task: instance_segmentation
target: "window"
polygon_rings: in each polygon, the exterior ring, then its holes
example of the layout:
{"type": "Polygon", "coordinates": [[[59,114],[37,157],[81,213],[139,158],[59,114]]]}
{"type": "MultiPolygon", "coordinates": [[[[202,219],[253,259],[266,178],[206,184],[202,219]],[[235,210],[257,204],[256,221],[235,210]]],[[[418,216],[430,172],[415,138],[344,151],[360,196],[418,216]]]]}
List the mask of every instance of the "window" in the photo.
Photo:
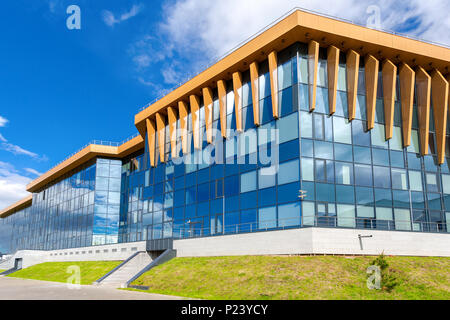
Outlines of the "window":
{"type": "Polygon", "coordinates": [[[303,158],[301,159],[302,169],[302,180],[309,181],[314,181],[314,168],[313,159],[309,158],[303,158]]]}
{"type": "Polygon", "coordinates": [[[334,139],[335,142],[350,144],[352,143],[351,136],[351,126],[348,120],[343,118],[337,117],[333,117],[334,139]]]}
{"type": "Polygon", "coordinates": [[[409,171],[410,189],[413,191],[423,191],[422,181],[422,177],[421,172],[417,171],[409,171]]]}
{"type": "Polygon", "coordinates": [[[352,164],[347,163],[335,162],[336,178],[336,183],[339,184],[349,185],[353,184],[353,168],[352,164]]]}
{"type": "MultiPolygon", "coordinates": [[[[444,174],[442,174],[442,181],[443,189],[443,193],[448,194],[450,194],[450,175],[444,174]]],[[[449,221],[450,223],[450,220],[448,220],[449,221]]]]}
{"type": "Polygon", "coordinates": [[[293,203],[281,205],[279,205],[279,211],[278,209],[279,217],[278,215],[279,225],[280,227],[291,226],[295,226],[300,224],[300,203],[296,202],[298,203],[293,203]]]}
{"type": "Polygon", "coordinates": [[[241,174],[241,193],[246,193],[244,192],[252,191],[256,189],[256,171],[252,171],[245,173],[241,174]]]}
{"type": "Polygon", "coordinates": [[[392,140],[391,138],[389,143],[390,145],[390,149],[395,150],[401,151],[403,150],[402,139],[402,135],[401,128],[399,127],[394,126],[393,129],[392,140]]]}
{"type": "Polygon", "coordinates": [[[308,138],[312,138],[312,113],[302,111],[301,113],[300,111],[300,127],[301,137],[308,138]]]}
{"type": "Polygon", "coordinates": [[[352,127],[353,143],[356,145],[366,146],[370,146],[370,134],[371,133],[366,130],[366,123],[362,121],[357,120],[353,120],[352,123],[352,127]]]}
{"type": "Polygon", "coordinates": [[[388,144],[385,138],[385,129],[384,125],[375,123],[371,135],[372,145],[381,147],[386,148],[387,148],[388,144]]]}
{"type": "Polygon", "coordinates": [[[399,209],[395,208],[394,210],[395,224],[395,229],[398,230],[411,230],[410,211],[407,209],[399,209]]]}
{"type": "Polygon", "coordinates": [[[398,169],[394,169],[393,167],[392,172],[392,188],[395,189],[407,190],[408,188],[407,182],[406,171],[404,170],[398,169]]]}
{"type": "Polygon", "coordinates": [[[278,177],[278,183],[279,185],[297,181],[299,180],[299,163],[298,159],[290,161],[280,164],[279,168],[278,177]]]}
{"type": "Polygon", "coordinates": [[[274,167],[265,167],[259,169],[258,174],[259,185],[259,189],[261,189],[274,186],[275,184],[276,173],[274,172],[276,171],[274,167]]]}
{"type": "Polygon", "coordinates": [[[261,229],[265,229],[272,228],[276,227],[276,207],[275,206],[271,207],[262,208],[258,210],[259,218],[259,228],[261,229]]]}
{"type": "Polygon", "coordinates": [[[298,138],[298,122],[297,113],[294,113],[290,115],[279,119],[278,122],[277,127],[279,131],[279,142],[280,144],[288,141],[293,140],[298,138]]]}
{"type": "Polygon", "coordinates": [[[314,225],[315,210],[315,206],[314,202],[302,201],[302,217],[303,215],[302,221],[303,225],[310,226],[310,225],[314,225]]]}
{"type": "Polygon", "coordinates": [[[338,226],[341,227],[355,227],[355,207],[352,205],[348,205],[338,204],[337,207],[337,216],[338,226]]]}
{"type": "Polygon", "coordinates": [[[418,131],[416,130],[411,130],[411,144],[407,147],[407,151],[410,152],[419,154],[420,152],[419,138],[418,131]]]}
{"type": "Polygon", "coordinates": [[[355,183],[356,185],[367,186],[372,186],[372,175],[371,168],[370,166],[362,165],[355,165],[355,183]]]}
{"type": "Polygon", "coordinates": [[[388,167],[379,167],[375,166],[373,167],[374,177],[374,186],[376,187],[389,188],[391,187],[390,178],[390,171],[388,167]]]}

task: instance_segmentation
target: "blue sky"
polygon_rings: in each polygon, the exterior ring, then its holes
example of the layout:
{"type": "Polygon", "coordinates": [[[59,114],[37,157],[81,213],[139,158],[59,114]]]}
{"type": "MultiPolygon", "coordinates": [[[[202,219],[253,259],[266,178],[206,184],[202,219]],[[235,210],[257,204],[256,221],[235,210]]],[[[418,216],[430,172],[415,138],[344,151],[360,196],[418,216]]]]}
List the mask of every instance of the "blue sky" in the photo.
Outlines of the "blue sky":
{"type": "Polygon", "coordinates": [[[0,78],[0,208],[10,204],[26,195],[25,188],[26,184],[93,139],[119,142],[137,132],[133,124],[138,109],[180,83],[188,76],[203,69],[205,64],[228,50],[295,6],[302,7],[352,20],[362,24],[368,23],[378,13],[380,28],[393,30],[449,44],[450,22],[448,15],[448,0],[429,0],[425,6],[421,1],[409,1],[407,5],[399,1],[378,1],[376,8],[370,7],[373,2],[362,0],[306,1],[236,0],[219,1],[199,0],[164,0],[160,1],[130,0],[113,1],[101,0],[4,0],[0,8],[0,26],[2,33],[0,56],[1,65],[0,78]],[[70,30],[66,27],[67,7],[73,3],[81,8],[81,30],[70,30]]]}

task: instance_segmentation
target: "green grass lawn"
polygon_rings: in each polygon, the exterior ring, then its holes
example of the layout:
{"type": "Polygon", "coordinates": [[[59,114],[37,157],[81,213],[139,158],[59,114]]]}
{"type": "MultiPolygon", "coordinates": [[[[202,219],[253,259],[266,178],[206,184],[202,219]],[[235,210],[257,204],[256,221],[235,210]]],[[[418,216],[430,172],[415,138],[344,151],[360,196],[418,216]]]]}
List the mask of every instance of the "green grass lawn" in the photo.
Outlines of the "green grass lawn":
{"type": "Polygon", "coordinates": [[[0,273],[5,272],[3,271],[7,271],[4,269],[0,269],[0,273]]]}
{"type": "Polygon", "coordinates": [[[48,262],[32,266],[18,271],[7,276],[12,277],[59,282],[66,282],[69,277],[73,276],[73,272],[68,272],[68,268],[72,266],[78,266],[80,269],[80,284],[90,284],[108,272],[122,262],[120,261],[83,261],[81,262],[48,262]]]}
{"type": "Polygon", "coordinates": [[[176,258],[147,272],[132,284],[137,285],[150,286],[149,292],[205,299],[446,299],[450,299],[450,258],[420,257],[386,257],[400,284],[390,292],[368,289],[366,285],[366,269],[374,257],[309,256],[241,256],[239,257],[220,257],[176,258]]]}

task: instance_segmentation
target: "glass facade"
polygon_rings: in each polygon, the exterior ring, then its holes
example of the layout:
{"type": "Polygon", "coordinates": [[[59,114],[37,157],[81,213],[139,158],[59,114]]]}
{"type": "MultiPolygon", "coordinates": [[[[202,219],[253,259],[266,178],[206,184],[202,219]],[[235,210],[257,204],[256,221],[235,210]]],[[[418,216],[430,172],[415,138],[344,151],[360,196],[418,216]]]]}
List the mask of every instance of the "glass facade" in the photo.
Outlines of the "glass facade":
{"type": "Polygon", "coordinates": [[[367,130],[364,63],[360,64],[356,116],[354,120],[348,121],[345,54],[340,56],[336,112],[329,116],[326,49],[320,49],[315,111],[309,112],[307,44],[297,43],[278,53],[278,81],[279,119],[273,119],[268,61],[259,64],[260,127],[254,125],[250,72],[242,72],[243,85],[241,95],[243,132],[236,133],[235,102],[232,81],[227,82],[227,117],[228,139],[223,139],[220,133],[219,104],[216,91],[212,108],[213,144],[206,144],[205,109],[201,101],[198,121],[201,149],[194,149],[192,119],[188,114],[188,152],[183,155],[181,148],[181,136],[177,137],[178,157],[172,160],[168,124],[165,129],[164,146],[156,139],[156,167],[150,167],[146,140],[146,149],[123,160],[98,159],[91,165],[34,195],[32,207],[0,220],[0,240],[10,239],[11,248],[55,249],[78,246],[168,238],[178,238],[312,226],[434,232],[449,232],[450,222],[450,130],[448,126],[446,162],[440,166],[436,164],[434,120],[431,114],[429,155],[420,157],[417,105],[414,101],[411,146],[403,148],[399,89],[396,96],[393,137],[386,142],[385,136],[382,79],[380,72],[374,129],[367,130]],[[164,148],[165,162],[160,163],[160,148],[164,148]]]}

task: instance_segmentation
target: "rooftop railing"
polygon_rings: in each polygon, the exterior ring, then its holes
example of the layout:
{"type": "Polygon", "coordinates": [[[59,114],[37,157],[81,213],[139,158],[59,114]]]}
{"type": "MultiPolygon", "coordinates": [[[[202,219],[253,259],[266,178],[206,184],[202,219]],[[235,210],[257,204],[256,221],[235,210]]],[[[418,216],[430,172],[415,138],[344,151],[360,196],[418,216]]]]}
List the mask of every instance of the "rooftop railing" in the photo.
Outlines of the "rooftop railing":
{"type": "Polygon", "coordinates": [[[113,147],[117,147],[133,139],[139,135],[139,133],[135,133],[122,141],[123,142],[117,142],[102,140],[93,140],[83,146],[76,151],[72,153],[61,161],[60,161],[55,165],[48,170],[51,170],[72,157],[87,147],[91,145],[109,146],[113,147]]]}
{"type": "Polygon", "coordinates": [[[299,217],[279,219],[229,225],[212,227],[202,228],[197,228],[194,222],[174,226],[172,230],[172,236],[179,239],[211,236],[215,236],[262,231],[271,231],[311,227],[334,228],[357,229],[391,231],[425,232],[430,233],[450,233],[450,222],[446,223],[430,222],[403,220],[385,220],[370,218],[357,218],[329,216],[303,216],[299,217]]]}
{"type": "Polygon", "coordinates": [[[450,48],[449,45],[428,40],[410,35],[380,28],[369,27],[369,26],[347,19],[342,18],[299,7],[295,7],[287,12],[246,39],[242,41],[232,48],[220,56],[212,58],[208,63],[199,68],[200,71],[194,72],[186,75],[182,81],[166,91],[165,93],[159,95],[153,100],[144,106],[139,108],[139,112],[143,111],[156,102],[164,97],[168,94],[192,79],[233,52],[237,50],[241,47],[255,38],[276,24],[291,14],[296,11],[301,11],[329,18],[343,22],[349,23],[360,26],[379,31],[394,35],[439,46],[446,48],[450,48]]]}

